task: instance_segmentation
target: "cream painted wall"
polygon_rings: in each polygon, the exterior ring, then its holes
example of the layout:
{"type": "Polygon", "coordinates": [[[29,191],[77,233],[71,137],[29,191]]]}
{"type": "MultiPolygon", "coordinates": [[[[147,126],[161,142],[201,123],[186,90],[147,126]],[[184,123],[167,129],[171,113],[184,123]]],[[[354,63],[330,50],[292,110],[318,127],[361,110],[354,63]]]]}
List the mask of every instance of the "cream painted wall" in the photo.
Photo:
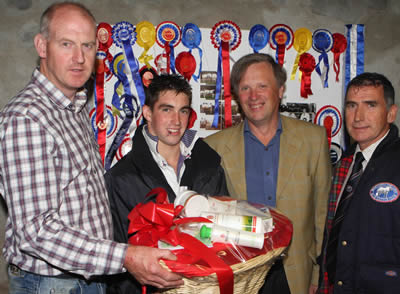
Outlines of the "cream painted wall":
{"type": "MultiPolygon", "coordinates": [[[[186,0],[145,0],[141,1],[129,0],[82,0],[81,2],[90,8],[98,20],[113,23],[125,20],[135,24],[146,19],[156,25],[162,21],[171,20],[182,26],[188,22],[192,22],[201,27],[212,27],[216,22],[226,19],[234,21],[243,29],[249,29],[255,24],[259,23],[264,24],[268,28],[277,23],[283,23],[291,26],[294,30],[300,27],[306,27],[312,31],[321,28],[328,28],[333,32],[344,32],[344,25],[350,23],[362,23],[366,25],[365,70],[383,73],[391,80],[397,92],[400,93],[400,77],[398,69],[400,62],[400,2],[395,0],[340,0],[336,1],[328,0],[186,0]]],[[[33,45],[32,39],[38,29],[40,15],[45,8],[55,1],[41,0],[0,0],[0,62],[2,69],[0,73],[0,109],[28,82],[37,58],[33,45]]],[[[6,286],[7,282],[4,259],[0,259],[0,293],[7,293],[6,286]]],[[[4,227],[6,215],[6,210],[4,204],[0,209],[0,247],[4,242],[4,227]]],[[[399,126],[399,117],[397,122],[399,126]]]]}

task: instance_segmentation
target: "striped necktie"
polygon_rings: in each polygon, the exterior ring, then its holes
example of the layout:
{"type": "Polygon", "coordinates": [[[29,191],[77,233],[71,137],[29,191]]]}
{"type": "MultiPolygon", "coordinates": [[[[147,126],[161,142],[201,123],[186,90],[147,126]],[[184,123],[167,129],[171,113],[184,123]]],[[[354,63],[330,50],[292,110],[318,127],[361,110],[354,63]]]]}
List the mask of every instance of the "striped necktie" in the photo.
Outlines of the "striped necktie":
{"type": "Polygon", "coordinates": [[[337,255],[338,239],[340,231],[341,225],[345,216],[348,207],[352,199],[352,197],[363,172],[362,167],[362,162],[365,160],[361,152],[357,152],[351,175],[348,180],[344,189],[338,205],[336,211],[331,230],[329,235],[328,242],[327,250],[326,261],[328,276],[330,283],[333,284],[335,280],[336,267],[337,255]]]}

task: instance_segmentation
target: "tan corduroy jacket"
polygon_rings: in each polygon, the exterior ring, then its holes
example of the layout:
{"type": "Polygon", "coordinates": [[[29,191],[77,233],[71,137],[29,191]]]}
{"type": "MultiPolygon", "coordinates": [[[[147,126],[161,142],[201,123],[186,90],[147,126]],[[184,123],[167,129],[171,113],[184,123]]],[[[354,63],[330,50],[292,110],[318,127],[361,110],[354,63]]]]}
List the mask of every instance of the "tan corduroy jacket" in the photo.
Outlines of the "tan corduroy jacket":
{"type": "MultiPolygon", "coordinates": [[[[319,267],[316,263],[316,258],[320,253],[327,207],[327,202],[331,180],[331,166],[327,139],[325,129],[319,126],[292,118],[281,116],[282,124],[282,131],[280,139],[279,166],[278,170],[277,191],[276,197],[277,209],[283,213],[292,221],[294,230],[292,241],[288,251],[288,256],[284,260],[284,268],[292,294],[308,294],[310,284],[318,285],[319,267]]],[[[244,150],[244,124],[243,121],[240,125],[221,131],[206,138],[205,141],[219,153],[222,158],[222,165],[225,170],[228,188],[231,196],[235,198],[245,200],[247,199],[246,186],[244,150]]]]}

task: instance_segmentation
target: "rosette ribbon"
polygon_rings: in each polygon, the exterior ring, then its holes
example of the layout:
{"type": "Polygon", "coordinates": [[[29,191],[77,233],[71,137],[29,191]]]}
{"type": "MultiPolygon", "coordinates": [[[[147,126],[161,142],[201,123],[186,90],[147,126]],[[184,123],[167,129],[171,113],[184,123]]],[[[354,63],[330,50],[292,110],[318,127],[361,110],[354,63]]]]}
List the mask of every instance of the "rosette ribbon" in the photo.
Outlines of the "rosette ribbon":
{"type": "Polygon", "coordinates": [[[333,63],[334,70],[336,74],[336,81],[339,82],[340,64],[340,55],[346,50],[347,46],[347,41],[346,37],[342,34],[338,33],[335,33],[332,35],[333,39],[333,45],[331,50],[334,56],[334,65],[333,63]]]}
{"type": "Polygon", "coordinates": [[[95,133],[99,147],[99,150],[103,164],[104,164],[104,160],[106,144],[106,134],[107,124],[104,118],[104,110],[105,106],[104,99],[104,94],[105,74],[110,76],[111,72],[109,66],[112,61],[112,56],[109,51],[109,47],[112,45],[113,41],[111,37],[112,33],[112,27],[107,23],[102,22],[98,25],[97,30],[97,37],[99,41],[99,47],[98,51],[96,55],[96,59],[95,92],[94,91],[95,100],[96,118],[95,120],[97,128],[95,133]]]}
{"type": "Polygon", "coordinates": [[[105,168],[106,170],[110,169],[113,160],[119,147],[130,127],[134,117],[138,116],[140,109],[140,105],[139,105],[136,97],[132,95],[128,78],[124,70],[126,66],[124,56],[121,52],[114,57],[113,64],[112,68],[114,75],[119,79],[115,85],[115,89],[112,103],[117,109],[121,108],[120,104],[120,100],[124,100],[123,106],[122,108],[125,115],[123,122],[117,133],[114,138],[112,143],[106,155],[105,160],[105,168]],[[117,89],[121,83],[123,85],[124,93],[119,97],[117,89]]]}
{"type": "Polygon", "coordinates": [[[115,44],[119,47],[123,49],[126,57],[134,83],[136,87],[137,94],[139,98],[141,107],[143,106],[145,101],[145,94],[141,79],[139,72],[139,65],[134,55],[132,47],[136,41],[136,33],[132,24],[126,21],[122,21],[114,25],[113,30],[113,34],[112,36],[115,44]]]}
{"type": "Polygon", "coordinates": [[[196,67],[196,63],[195,59],[191,53],[189,52],[182,52],[177,55],[175,66],[176,64],[176,70],[189,82],[191,78],[195,71],[196,67]]]}
{"type": "Polygon", "coordinates": [[[270,28],[270,41],[269,41],[272,48],[272,49],[276,49],[276,62],[282,66],[283,66],[285,54],[285,51],[290,49],[293,44],[293,33],[292,29],[288,26],[283,24],[277,24],[270,28]]]}
{"type": "Polygon", "coordinates": [[[224,91],[225,113],[225,127],[228,128],[232,125],[232,115],[231,104],[232,96],[230,90],[230,65],[229,61],[230,57],[230,52],[236,49],[240,45],[241,39],[241,32],[239,27],[234,22],[225,20],[226,21],[221,21],[215,24],[211,32],[211,40],[215,48],[219,49],[218,59],[217,80],[214,113],[214,117],[212,125],[215,129],[218,125],[219,109],[219,100],[221,89],[222,72],[223,70],[224,91]]]}
{"type": "MultiPolygon", "coordinates": [[[[182,41],[183,45],[187,47],[189,50],[188,54],[189,52],[192,56],[192,51],[193,49],[197,49],[199,53],[199,61],[200,59],[198,74],[196,75],[192,74],[194,80],[197,82],[200,77],[200,74],[202,70],[202,59],[203,53],[201,48],[199,47],[201,42],[202,38],[201,32],[197,25],[196,25],[192,23],[188,23],[183,27],[182,32],[182,41]]],[[[194,70],[195,72],[196,64],[195,60],[193,57],[194,63],[194,70]]],[[[193,61],[190,62],[193,64],[193,61]]]]}
{"type": "MultiPolygon", "coordinates": [[[[178,215],[184,206],[178,206],[174,209],[174,204],[169,203],[166,191],[162,188],[155,188],[148,193],[146,197],[157,194],[155,202],[148,202],[142,205],[141,203],[134,207],[128,216],[130,222],[128,230],[128,235],[135,234],[129,238],[129,244],[145,246],[157,247],[158,239],[175,246],[180,245],[184,247],[191,255],[203,260],[214,269],[218,279],[221,294],[229,294],[233,293],[233,273],[231,267],[226,264],[216,255],[214,251],[192,236],[178,230],[177,225],[192,222],[212,222],[207,219],[199,217],[197,218],[190,218],[178,219],[178,215]]],[[[176,263],[180,261],[180,257],[178,254],[176,263]]]]}
{"type": "MultiPolygon", "coordinates": [[[[293,45],[294,49],[298,52],[292,69],[291,76],[291,80],[294,80],[299,64],[300,56],[311,48],[312,44],[312,32],[305,28],[300,28],[295,31],[294,36],[294,41],[293,45]]],[[[301,79],[301,71],[300,74],[299,78],[301,79]]]]}
{"type": "Polygon", "coordinates": [[[269,38],[269,33],[268,29],[264,26],[260,24],[256,24],[250,29],[249,36],[249,43],[250,45],[253,49],[254,53],[258,53],[261,50],[268,44],[269,38]]]}
{"type": "Polygon", "coordinates": [[[333,40],[332,35],[328,30],[322,29],[317,29],[313,34],[313,47],[317,52],[321,53],[318,62],[316,66],[316,71],[318,74],[323,80],[323,84],[324,88],[328,88],[329,61],[328,58],[327,51],[328,53],[331,49],[333,44],[333,40]],[[321,61],[323,61],[325,67],[326,73],[323,75],[321,71],[320,66],[321,61]],[[325,79],[324,77],[325,74],[325,79]]]}
{"type": "Polygon", "coordinates": [[[107,76],[111,76],[112,72],[111,73],[110,66],[112,62],[113,58],[113,57],[109,50],[109,49],[113,43],[112,32],[112,28],[110,24],[103,22],[101,22],[97,27],[97,37],[99,41],[99,45],[98,50],[99,51],[105,52],[106,56],[105,60],[105,68],[104,72],[105,72],[107,76]]]}
{"type": "Polygon", "coordinates": [[[156,29],[156,41],[160,47],[164,48],[167,58],[167,72],[169,75],[170,69],[175,74],[175,64],[174,47],[178,45],[181,40],[181,32],[179,26],[175,23],[170,21],[166,21],[159,24],[156,29]]]}
{"type": "Polygon", "coordinates": [[[311,54],[307,53],[304,53],[300,56],[299,61],[299,69],[302,73],[301,80],[301,97],[308,98],[308,95],[312,95],[313,94],[311,88],[311,74],[315,67],[316,63],[315,64],[315,59],[311,54]]]}
{"type": "Polygon", "coordinates": [[[95,134],[99,146],[99,150],[103,164],[104,164],[104,160],[106,143],[106,134],[107,124],[104,118],[104,110],[105,106],[104,99],[104,88],[105,64],[104,59],[105,61],[106,56],[105,52],[99,51],[96,54],[96,69],[94,98],[95,104],[95,125],[96,123],[95,134]]]}
{"type": "Polygon", "coordinates": [[[145,49],[144,50],[138,59],[139,62],[146,65],[147,68],[151,68],[151,66],[149,62],[153,59],[153,56],[147,54],[148,50],[153,46],[156,40],[155,35],[155,27],[150,22],[146,21],[141,21],[143,22],[139,22],[136,26],[137,39],[136,43],[141,47],[145,49]]]}

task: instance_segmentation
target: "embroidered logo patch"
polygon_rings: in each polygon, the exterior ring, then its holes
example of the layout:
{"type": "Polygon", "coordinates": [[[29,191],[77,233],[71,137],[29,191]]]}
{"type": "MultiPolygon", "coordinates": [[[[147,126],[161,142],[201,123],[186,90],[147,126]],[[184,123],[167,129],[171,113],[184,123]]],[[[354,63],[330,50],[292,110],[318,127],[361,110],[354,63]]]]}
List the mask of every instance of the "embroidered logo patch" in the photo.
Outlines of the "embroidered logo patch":
{"type": "Polygon", "coordinates": [[[398,276],[397,272],[392,270],[389,270],[385,272],[385,275],[391,277],[396,277],[398,276]]]}
{"type": "Polygon", "coordinates": [[[394,184],[386,182],[382,182],[377,184],[371,188],[370,193],[371,198],[376,201],[382,203],[388,203],[396,201],[399,198],[400,192],[399,190],[394,184]]]}

